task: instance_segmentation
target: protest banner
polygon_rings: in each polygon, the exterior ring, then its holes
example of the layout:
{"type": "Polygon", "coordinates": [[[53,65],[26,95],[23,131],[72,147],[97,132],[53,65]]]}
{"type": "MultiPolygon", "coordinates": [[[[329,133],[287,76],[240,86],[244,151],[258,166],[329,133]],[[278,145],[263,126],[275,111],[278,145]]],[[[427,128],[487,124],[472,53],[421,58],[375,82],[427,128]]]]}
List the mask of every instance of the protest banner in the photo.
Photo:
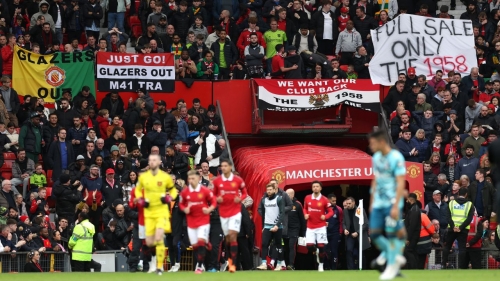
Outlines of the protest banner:
{"type": "Polygon", "coordinates": [[[372,84],[370,80],[341,79],[319,80],[287,80],[265,79],[257,79],[259,98],[259,108],[263,110],[280,111],[304,111],[320,109],[337,105],[343,103],[349,106],[355,107],[371,111],[380,112],[379,87],[372,84]]]}
{"type": "Polygon", "coordinates": [[[97,52],[97,82],[99,91],[135,91],[141,87],[150,92],[174,92],[175,84],[175,76],[174,55],[169,53],[147,54],[128,54],[104,52],[97,52]]]}
{"type": "Polygon", "coordinates": [[[65,90],[71,90],[74,97],[84,86],[90,87],[90,93],[95,95],[94,65],[93,61],[94,57],[94,53],[90,51],[67,53],[57,52],[53,54],[45,55],[36,54],[21,48],[16,45],[14,49],[13,63],[12,86],[21,96],[30,95],[36,97],[42,98],[47,102],[53,102],[59,99],[65,90]]]}
{"type": "Polygon", "coordinates": [[[375,54],[369,65],[370,76],[374,84],[393,85],[397,79],[399,73],[406,73],[409,67],[415,67],[417,74],[432,78],[437,70],[443,71],[445,75],[452,70],[464,74],[470,72],[471,68],[477,66],[472,20],[458,20],[425,17],[414,15],[403,14],[375,30],[371,30],[371,36],[374,46],[375,54]]]}

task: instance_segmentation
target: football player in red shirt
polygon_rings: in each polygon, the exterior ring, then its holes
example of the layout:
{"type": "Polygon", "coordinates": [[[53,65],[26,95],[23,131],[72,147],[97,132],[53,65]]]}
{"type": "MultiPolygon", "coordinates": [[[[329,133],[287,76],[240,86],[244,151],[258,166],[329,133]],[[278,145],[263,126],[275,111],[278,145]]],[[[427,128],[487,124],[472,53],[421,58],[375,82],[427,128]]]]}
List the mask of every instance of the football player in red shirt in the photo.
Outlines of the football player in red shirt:
{"type": "Polygon", "coordinates": [[[190,243],[197,254],[197,264],[195,272],[196,274],[200,274],[205,271],[204,264],[206,249],[210,247],[208,240],[210,229],[210,213],[215,209],[217,204],[215,198],[210,190],[200,184],[200,176],[197,170],[192,170],[188,172],[188,178],[189,186],[183,189],[180,195],[180,201],[179,206],[180,210],[186,213],[187,226],[187,230],[190,243]]]}
{"type": "Polygon", "coordinates": [[[330,202],[326,197],[321,195],[322,183],[318,181],[312,181],[312,188],[313,194],[306,196],[303,209],[304,217],[307,222],[306,237],[305,236],[307,249],[313,250],[315,245],[316,245],[319,251],[319,255],[320,261],[318,267],[319,272],[323,272],[323,264],[326,256],[325,247],[328,243],[327,236],[326,220],[333,216],[333,211],[330,202]]]}
{"type": "Polygon", "coordinates": [[[213,181],[213,192],[217,199],[219,206],[219,212],[221,223],[221,227],[226,238],[226,245],[229,249],[230,257],[228,260],[229,264],[229,270],[232,274],[236,271],[236,267],[233,262],[235,261],[238,254],[238,249],[237,236],[240,230],[241,222],[241,198],[245,198],[247,194],[244,181],[241,177],[237,176],[232,173],[232,161],[225,159],[220,162],[222,174],[213,181]]]}

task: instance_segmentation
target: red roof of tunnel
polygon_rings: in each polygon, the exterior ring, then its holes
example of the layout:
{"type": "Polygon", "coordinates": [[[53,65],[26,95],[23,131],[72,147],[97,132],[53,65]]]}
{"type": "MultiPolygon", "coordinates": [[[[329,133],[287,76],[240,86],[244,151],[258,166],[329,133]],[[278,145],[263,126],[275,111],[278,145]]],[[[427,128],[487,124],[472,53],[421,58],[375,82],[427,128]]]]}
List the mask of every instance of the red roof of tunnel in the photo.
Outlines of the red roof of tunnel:
{"type": "MultiPolygon", "coordinates": [[[[371,156],[365,152],[355,148],[347,147],[332,147],[308,144],[292,144],[294,145],[270,146],[251,146],[237,149],[233,155],[235,166],[237,170],[245,180],[248,193],[252,198],[254,202],[252,208],[254,215],[253,219],[257,230],[261,228],[261,220],[257,213],[257,209],[264,193],[266,184],[271,180],[273,171],[282,170],[286,170],[286,166],[291,166],[299,164],[309,164],[310,168],[315,168],[316,163],[328,161],[336,161],[371,160],[371,156]]],[[[255,235],[256,245],[261,245],[261,235],[255,235]]]]}

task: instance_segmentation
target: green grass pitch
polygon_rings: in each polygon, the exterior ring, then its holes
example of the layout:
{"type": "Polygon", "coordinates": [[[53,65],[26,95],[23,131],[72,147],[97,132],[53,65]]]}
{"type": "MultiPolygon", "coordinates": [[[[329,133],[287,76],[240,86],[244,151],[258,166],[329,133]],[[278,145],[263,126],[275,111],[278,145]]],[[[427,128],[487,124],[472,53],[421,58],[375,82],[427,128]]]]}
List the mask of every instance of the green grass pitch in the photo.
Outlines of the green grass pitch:
{"type": "MultiPolygon", "coordinates": [[[[148,279],[148,281],[160,280],[177,281],[235,281],[266,280],[306,281],[321,280],[340,280],[363,281],[378,281],[379,273],[370,269],[369,271],[327,271],[323,272],[311,271],[285,271],[279,272],[265,271],[254,271],[238,272],[231,274],[227,272],[219,273],[204,273],[198,276],[192,272],[165,273],[161,276],[139,272],[134,274],[130,273],[28,273],[2,274],[2,280],[15,281],[25,281],[28,276],[38,275],[32,280],[41,281],[56,281],[60,280],[69,281],[88,281],[92,280],[115,281],[134,281],[148,279]]],[[[433,270],[403,271],[405,278],[397,278],[394,280],[409,281],[440,280],[497,280],[500,275],[500,271],[496,270],[452,270],[433,270]]]]}

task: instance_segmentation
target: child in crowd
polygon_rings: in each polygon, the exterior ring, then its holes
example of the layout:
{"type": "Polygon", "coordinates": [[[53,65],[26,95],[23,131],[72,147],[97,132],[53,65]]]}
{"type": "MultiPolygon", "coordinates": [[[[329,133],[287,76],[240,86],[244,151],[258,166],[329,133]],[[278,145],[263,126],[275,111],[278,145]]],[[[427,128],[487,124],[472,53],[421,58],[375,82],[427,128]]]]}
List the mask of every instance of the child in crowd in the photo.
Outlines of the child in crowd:
{"type": "Polygon", "coordinates": [[[38,198],[32,200],[30,208],[30,212],[32,215],[36,215],[41,213],[44,214],[49,215],[49,210],[48,205],[46,199],[46,188],[42,187],[38,189],[38,198]]]}
{"type": "Polygon", "coordinates": [[[109,111],[106,109],[100,109],[98,113],[97,120],[100,134],[103,139],[107,139],[107,130],[110,125],[109,122],[109,111]]]}
{"type": "Polygon", "coordinates": [[[47,182],[44,170],[42,164],[39,163],[35,165],[35,172],[31,175],[30,180],[30,185],[31,191],[37,192],[40,189],[46,186],[47,182]]]}
{"type": "Polygon", "coordinates": [[[347,71],[347,78],[350,79],[357,79],[358,77],[357,73],[354,71],[354,67],[353,65],[349,65],[347,71]]]}

